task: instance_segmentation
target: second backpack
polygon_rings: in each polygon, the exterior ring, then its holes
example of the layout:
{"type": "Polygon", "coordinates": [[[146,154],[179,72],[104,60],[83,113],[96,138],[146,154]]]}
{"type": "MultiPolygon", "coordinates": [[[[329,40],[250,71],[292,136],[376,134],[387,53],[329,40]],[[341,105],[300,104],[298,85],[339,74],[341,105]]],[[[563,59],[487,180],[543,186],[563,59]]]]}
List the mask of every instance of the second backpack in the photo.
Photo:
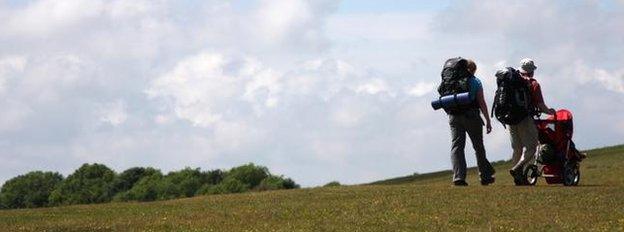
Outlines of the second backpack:
{"type": "Polygon", "coordinates": [[[527,117],[532,115],[532,110],[530,89],[528,84],[516,69],[509,67],[500,70],[496,73],[497,83],[497,88],[492,108],[492,116],[495,116],[497,120],[506,125],[515,125],[527,117]]]}

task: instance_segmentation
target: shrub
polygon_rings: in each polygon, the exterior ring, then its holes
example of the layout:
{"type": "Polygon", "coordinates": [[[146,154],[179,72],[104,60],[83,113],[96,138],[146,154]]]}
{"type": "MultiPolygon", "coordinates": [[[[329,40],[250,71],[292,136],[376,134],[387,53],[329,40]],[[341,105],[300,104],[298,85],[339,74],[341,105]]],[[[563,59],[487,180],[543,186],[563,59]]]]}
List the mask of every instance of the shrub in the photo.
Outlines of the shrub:
{"type": "Polygon", "coordinates": [[[158,195],[158,200],[162,200],[173,199],[182,197],[180,187],[173,183],[172,182],[170,178],[163,177],[157,185],[158,195]]]}
{"type": "Polygon", "coordinates": [[[133,187],[135,183],[144,177],[152,175],[160,172],[159,170],[152,168],[135,167],[126,170],[118,175],[115,180],[114,184],[114,191],[117,193],[121,193],[127,191],[133,187]]]}
{"type": "Polygon", "coordinates": [[[78,204],[98,203],[107,202],[111,200],[114,193],[113,188],[113,182],[115,179],[115,172],[104,165],[100,164],[84,164],[72,174],[67,177],[50,195],[49,200],[50,204],[55,205],[78,204]]]}
{"type": "Polygon", "coordinates": [[[218,169],[209,171],[203,173],[206,179],[204,180],[208,183],[206,184],[215,185],[219,183],[222,182],[225,177],[225,173],[221,170],[218,169]]]}
{"type": "Polygon", "coordinates": [[[290,178],[286,178],[285,180],[284,178],[283,185],[284,189],[296,189],[300,188],[300,185],[296,184],[295,181],[290,178]]]}
{"type": "Polygon", "coordinates": [[[191,197],[197,194],[211,194],[247,191],[247,186],[240,184],[240,181],[232,183],[231,181],[226,183],[222,182],[224,174],[221,170],[215,170],[207,172],[201,172],[199,168],[196,169],[186,168],[179,171],[173,171],[164,176],[160,172],[156,175],[147,176],[140,180],[127,192],[119,195],[115,200],[124,201],[134,200],[137,201],[146,201],[163,200],[184,197],[191,197]],[[225,183],[222,185],[218,184],[225,183]]]}
{"type": "Polygon", "coordinates": [[[205,183],[199,188],[195,194],[196,195],[198,195],[215,194],[216,191],[217,193],[216,186],[223,181],[225,177],[225,173],[222,170],[216,169],[214,170],[208,171],[203,173],[205,177],[205,183]]]}
{"type": "Polygon", "coordinates": [[[236,193],[240,193],[248,191],[250,188],[250,186],[237,179],[233,178],[227,178],[217,185],[211,186],[206,190],[207,195],[208,194],[215,194],[236,193]]]}
{"type": "Polygon", "coordinates": [[[214,189],[216,185],[210,184],[203,184],[198,190],[195,195],[200,195],[215,194],[212,192],[216,191],[214,189]]]}
{"type": "Polygon", "coordinates": [[[127,201],[131,200],[140,201],[152,201],[162,199],[164,190],[163,175],[158,171],[146,176],[141,179],[128,191],[117,196],[115,200],[127,201]]]}
{"type": "Polygon", "coordinates": [[[48,206],[48,199],[51,193],[54,189],[64,178],[58,173],[54,172],[49,172],[33,171],[24,175],[20,175],[5,182],[0,191],[0,205],[3,208],[31,208],[48,206]]]}
{"type": "Polygon", "coordinates": [[[237,180],[246,185],[250,188],[253,188],[260,184],[261,181],[269,176],[268,168],[261,166],[257,166],[252,163],[248,164],[233,168],[227,173],[225,179],[232,178],[237,180]]]}
{"type": "Polygon", "coordinates": [[[187,168],[175,172],[171,172],[166,176],[164,181],[171,185],[169,191],[165,194],[169,196],[176,197],[192,197],[198,191],[200,187],[208,181],[207,175],[201,172],[199,168],[196,169],[187,168]]]}
{"type": "Polygon", "coordinates": [[[171,199],[183,197],[192,197],[198,192],[202,186],[210,182],[210,176],[206,173],[202,172],[198,169],[185,168],[183,170],[171,172],[164,176],[159,172],[146,176],[137,182],[127,193],[122,194],[115,200],[128,201],[126,200],[147,201],[171,199]]]}
{"type": "Polygon", "coordinates": [[[266,167],[249,164],[233,168],[226,172],[219,169],[203,172],[198,169],[187,168],[164,175],[158,170],[151,168],[136,167],[128,169],[118,175],[112,170],[101,164],[84,164],[64,180],[58,173],[51,173],[33,172],[7,181],[0,191],[0,208],[36,207],[52,205],[87,204],[108,202],[112,200],[119,201],[147,201],[162,200],[194,196],[198,194],[215,194],[238,193],[254,190],[261,191],[266,190],[300,188],[292,179],[281,176],[271,175],[266,167]]]}
{"type": "Polygon", "coordinates": [[[299,184],[298,186],[293,180],[289,178],[285,178],[282,176],[276,176],[272,175],[262,180],[258,186],[256,186],[256,190],[262,191],[269,190],[286,189],[290,189],[299,188],[299,184]]]}
{"type": "Polygon", "coordinates": [[[334,187],[341,186],[341,184],[337,181],[334,181],[330,182],[324,185],[323,187],[334,187]]]}

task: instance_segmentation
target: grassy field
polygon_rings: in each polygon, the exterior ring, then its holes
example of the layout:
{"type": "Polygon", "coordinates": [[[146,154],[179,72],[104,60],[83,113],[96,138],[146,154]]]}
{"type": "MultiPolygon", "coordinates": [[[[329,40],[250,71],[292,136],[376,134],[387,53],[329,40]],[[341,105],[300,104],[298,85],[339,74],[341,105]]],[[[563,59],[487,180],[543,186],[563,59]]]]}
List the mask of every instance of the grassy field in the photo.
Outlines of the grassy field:
{"type": "Polygon", "coordinates": [[[510,165],[505,163],[497,164],[497,182],[491,186],[479,186],[474,169],[469,174],[469,187],[450,187],[450,172],[443,172],[397,178],[366,185],[210,196],[149,203],[119,203],[22,210],[10,210],[0,211],[0,230],[9,231],[179,231],[424,231],[450,230],[465,231],[561,231],[580,230],[603,231],[624,231],[624,145],[589,151],[589,158],[581,164],[582,179],[579,187],[564,187],[560,185],[545,185],[543,178],[535,187],[515,187],[506,171],[510,165]]]}

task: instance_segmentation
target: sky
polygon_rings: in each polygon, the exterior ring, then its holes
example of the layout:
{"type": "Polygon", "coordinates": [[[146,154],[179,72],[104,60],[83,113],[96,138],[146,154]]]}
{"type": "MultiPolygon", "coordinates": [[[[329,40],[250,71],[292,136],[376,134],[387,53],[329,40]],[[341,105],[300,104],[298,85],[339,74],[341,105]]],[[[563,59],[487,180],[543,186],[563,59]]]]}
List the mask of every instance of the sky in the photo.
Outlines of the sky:
{"type": "MultiPolygon", "coordinates": [[[[429,104],[435,97],[442,64],[447,58],[461,56],[474,59],[478,65],[477,76],[483,81],[486,99],[490,105],[495,89],[494,72],[507,66],[517,67],[521,58],[532,57],[538,67],[535,77],[540,81],[547,106],[572,110],[575,118],[574,140],[581,150],[624,143],[624,1],[548,1],[544,0],[506,1],[486,1],[258,0],[225,1],[113,0],[36,0],[26,1],[0,0],[0,182],[34,170],[57,171],[67,176],[84,163],[102,163],[119,172],[134,166],[151,166],[166,172],[187,167],[199,167],[204,170],[229,168],[251,162],[268,167],[272,173],[290,177],[304,186],[317,186],[332,181],[354,184],[416,173],[450,169],[450,136],[447,116],[442,112],[432,110],[429,104]]],[[[508,135],[502,125],[494,121],[494,132],[484,137],[490,161],[510,159],[511,151],[508,135]]],[[[466,152],[469,165],[475,165],[474,153],[468,144],[466,152]]]]}

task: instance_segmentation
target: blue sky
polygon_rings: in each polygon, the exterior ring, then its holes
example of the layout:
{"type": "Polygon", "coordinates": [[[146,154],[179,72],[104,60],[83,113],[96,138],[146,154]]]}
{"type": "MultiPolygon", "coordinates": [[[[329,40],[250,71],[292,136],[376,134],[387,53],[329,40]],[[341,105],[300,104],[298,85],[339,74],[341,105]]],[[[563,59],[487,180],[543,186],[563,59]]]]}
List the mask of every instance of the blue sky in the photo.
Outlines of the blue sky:
{"type": "MultiPolygon", "coordinates": [[[[119,172],[135,166],[152,166],[165,172],[186,167],[227,168],[250,162],[266,166],[275,173],[289,176],[305,186],[319,185],[335,180],[345,183],[360,183],[418,172],[422,173],[450,168],[448,127],[446,114],[429,109],[429,101],[435,98],[441,65],[448,57],[463,56],[476,60],[487,99],[491,99],[495,89],[493,75],[498,68],[516,65],[524,57],[532,57],[539,67],[535,76],[542,84],[546,101],[550,107],[571,109],[575,116],[575,140],[581,149],[620,144],[624,135],[624,95],[624,11],[622,1],[355,1],[309,0],[271,1],[164,1],[35,0],[31,1],[0,1],[0,108],[0,181],[34,170],[52,170],[67,175],[83,163],[103,163],[119,172]]],[[[495,122],[493,133],[484,137],[490,160],[510,159],[511,153],[507,131],[495,122]]],[[[468,163],[473,165],[472,151],[467,149],[468,163]]]]}

